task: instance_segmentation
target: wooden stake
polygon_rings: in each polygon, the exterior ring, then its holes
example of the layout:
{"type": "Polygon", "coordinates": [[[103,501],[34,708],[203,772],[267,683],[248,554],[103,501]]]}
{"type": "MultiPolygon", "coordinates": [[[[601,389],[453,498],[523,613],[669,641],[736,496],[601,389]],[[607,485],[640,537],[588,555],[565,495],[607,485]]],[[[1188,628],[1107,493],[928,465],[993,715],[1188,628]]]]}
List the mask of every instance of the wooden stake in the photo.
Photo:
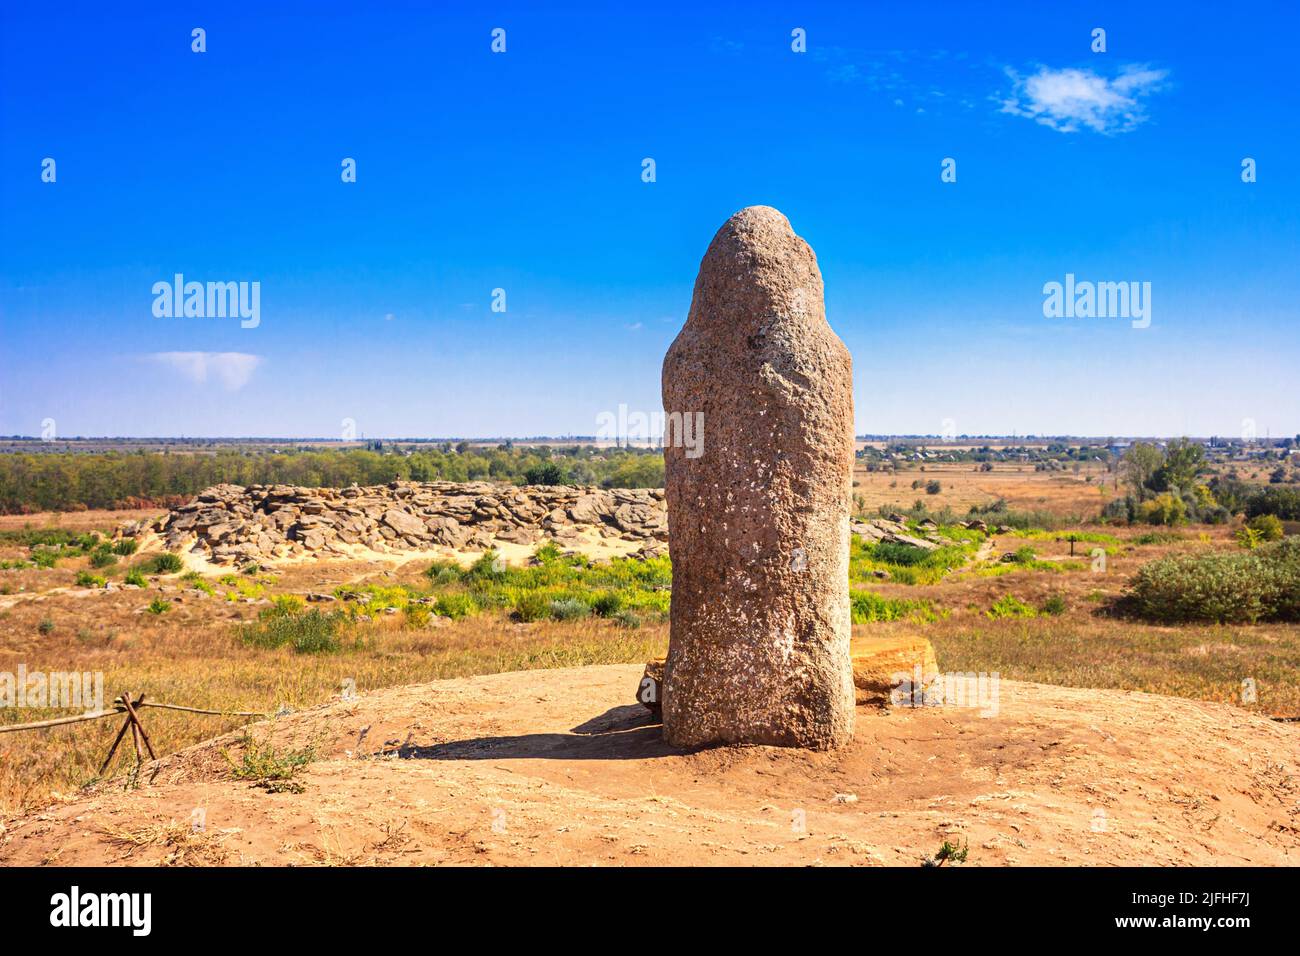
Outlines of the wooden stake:
{"type": "Polygon", "coordinates": [[[124,722],[108,754],[100,768],[97,776],[103,776],[124,736],[128,729],[133,725],[129,714],[124,722]]]}
{"type": "MultiPolygon", "coordinates": [[[[130,694],[123,694],[123,701],[138,733],[143,740],[151,759],[155,761],[158,759],[130,698],[130,694]]],[[[142,705],[146,695],[142,695],[135,701],[135,705],[142,705]]]]}

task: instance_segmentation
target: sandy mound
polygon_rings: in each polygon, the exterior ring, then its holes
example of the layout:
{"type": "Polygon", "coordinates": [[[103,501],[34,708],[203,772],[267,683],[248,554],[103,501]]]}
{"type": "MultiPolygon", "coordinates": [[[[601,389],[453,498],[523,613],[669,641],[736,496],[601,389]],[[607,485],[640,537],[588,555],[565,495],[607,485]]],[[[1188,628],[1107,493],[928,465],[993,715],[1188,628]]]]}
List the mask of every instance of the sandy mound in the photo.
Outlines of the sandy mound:
{"type": "Polygon", "coordinates": [[[61,805],[3,822],[0,861],[7,864],[202,863],[251,864],[917,864],[945,841],[969,843],[969,864],[1294,864],[1300,861],[1300,789],[1296,761],[1300,731],[1225,706],[1150,695],[1003,682],[997,716],[966,709],[860,709],[855,742],[841,753],[813,754],[768,748],[716,749],[689,754],[668,749],[645,710],[631,702],[642,670],[640,664],[500,674],[392,689],[252,726],[253,735],[285,746],[315,740],[320,756],[303,774],[306,792],[271,794],[230,778],[223,752],[236,738],[221,738],[163,760],[151,782],[134,791],[108,784],[61,805]]]}

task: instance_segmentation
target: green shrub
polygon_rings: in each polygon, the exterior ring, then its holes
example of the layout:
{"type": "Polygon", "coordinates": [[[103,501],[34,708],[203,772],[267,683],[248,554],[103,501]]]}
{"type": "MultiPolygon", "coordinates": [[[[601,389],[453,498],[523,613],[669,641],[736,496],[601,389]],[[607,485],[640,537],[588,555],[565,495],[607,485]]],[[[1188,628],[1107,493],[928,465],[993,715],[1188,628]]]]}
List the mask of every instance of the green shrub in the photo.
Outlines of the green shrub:
{"type": "Polygon", "coordinates": [[[146,559],[136,566],[145,575],[178,573],[184,569],[184,563],[180,556],[169,552],[164,552],[146,559]]]}
{"type": "Polygon", "coordinates": [[[427,605],[410,603],[406,607],[404,613],[406,626],[413,628],[422,628],[428,626],[433,613],[427,605]]]}
{"type": "Polygon", "coordinates": [[[1255,548],[1264,541],[1261,532],[1254,528],[1248,526],[1244,526],[1236,531],[1235,537],[1242,548],[1250,550],[1255,548]]]}
{"type": "Polygon", "coordinates": [[[112,546],[113,553],[119,556],[130,556],[135,554],[138,549],[138,544],[137,540],[130,538],[124,538],[115,542],[112,546]]]}
{"type": "Polygon", "coordinates": [[[159,615],[168,612],[171,608],[171,602],[165,600],[160,598],[156,598],[148,605],[147,610],[150,614],[159,615]]]}
{"type": "Polygon", "coordinates": [[[580,619],[589,616],[591,612],[591,607],[581,600],[574,598],[566,598],[549,601],[550,616],[557,620],[564,621],[580,619]]]}
{"type": "Polygon", "coordinates": [[[1162,493],[1151,499],[1141,502],[1138,506],[1137,515],[1140,520],[1150,524],[1163,525],[1174,525],[1183,523],[1187,517],[1187,507],[1182,498],[1171,493],[1162,493]]]}
{"type": "Polygon", "coordinates": [[[614,617],[623,607],[623,598],[618,592],[608,591],[599,593],[592,602],[591,609],[596,615],[603,617],[614,617]]]}
{"type": "Polygon", "coordinates": [[[566,476],[564,468],[556,462],[548,462],[528,468],[523,475],[524,484],[530,485],[553,486],[566,484],[566,476]]]}
{"type": "Polygon", "coordinates": [[[282,614],[291,615],[303,612],[307,606],[305,600],[301,595],[289,594],[281,594],[272,597],[272,608],[282,614]]]}
{"type": "Polygon", "coordinates": [[[118,556],[106,545],[102,545],[94,550],[91,554],[90,559],[90,563],[93,568],[100,569],[115,565],[118,561],[118,556]]]}
{"type": "Polygon", "coordinates": [[[633,611],[628,609],[624,609],[616,613],[612,619],[617,627],[629,629],[639,629],[642,625],[642,620],[640,616],[633,611]]]}
{"type": "Polygon", "coordinates": [[[1172,556],[1145,564],[1131,580],[1125,603],[1139,616],[1161,623],[1204,622],[1235,623],[1300,620],[1300,537],[1291,537],[1247,551],[1201,555],[1172,556]]]}
{"type": "Polygon", "coordinates": [[[142,572],[137,568],[129,570],[124,579],[124,583],[136,586],[143,588],[148,586],[148,582],[142,572]]]}
{"type": "Polygon", "coordinates": [[[872,549],[872,558],[882,563],[903,566],[912,566],[925,562],[931,552],[923,548],[905,544],[881,541],[875,544],[872,549]]]}
{"type": "Polygon", "coordinates": [[[1247,520],[1246,527],[1258,532],[1260,542],[1268,542],[1281,540],[1284,535],[1282,523],[1276,515],[1268,514],[1262,514],[1247,520]]]}
{"type": "Polygon", "coordinates": [[[1045,601],[1040,610],[1045,614],[1054,616],[1062,614],[1066,612],[1068,607],[1064,598],[1062,595],[1053,595],[1045,601]]]}
{"type": "Polygon", "coordinates": [[[39,568],[54,568],[60,555],[58,551],[42,547],[32,549],[31,554],[31,558],[34,564],[39,568]]]}
{"type": "Polygon", "coordinates": [[[260,612],[257,620],[240,626],[240,637],[246,643],[257,647],[276,648],[288,645],[297,653],[317,653],[338,651],[340,647],[340,633],[347,618],[340,612],[327,613],[316,609],[296,611],[287,605],[273,606],[260,612]]]}
{"type": "Polygon", "coordinates": [[[38,632],[42,635],[49,635],[54,631],[55,627],[54,622],[49,618],[43,618],[38,625],[38,632]]]}
{"type": "Polygon", "coordinates": [[[986,613],[988,617],[995,619],[1008,618],[1035,617],[1038,613],[1033,607],[1019,600],[1012,595],[1007,594],[994,603],[986,613]]]}
{"type": "Polygon", "coordinates": [[[487,582],[504,580],[509,570],[502,557],[495,551],[490,550],[484,552],[470,567],[463,572],[463,580],[470,582],[487,582]]]}
{"type": "Polygon", "coordinates": [[[550,602],[544,593],[530,592],[522,595],[515,601],[513,616],[523,622],[532,622],[547,618],[550,614],[550,602]]]}
{"type": "Polygon", "coordinates": [[[460,566],[456,562],[448,560],[435,560],[424,573],[435,587],[457,584],[461,582],[464,574],[460,566]]]}
{"type": "Polygon", "coordinates": [[[105,577],[94,575],[87,571],[81,571],[76,575],[75,582],[76,586],[90,588],[101,588],[105,586],[107,582],[105,577]]]}
{"type": "Polygon", "coordinates": [[[470,595],[466,594],[451,593],[442,595],[437,598],[433,609],[435,614],[457,620],[478,612],[478,605],[470,595]]]}

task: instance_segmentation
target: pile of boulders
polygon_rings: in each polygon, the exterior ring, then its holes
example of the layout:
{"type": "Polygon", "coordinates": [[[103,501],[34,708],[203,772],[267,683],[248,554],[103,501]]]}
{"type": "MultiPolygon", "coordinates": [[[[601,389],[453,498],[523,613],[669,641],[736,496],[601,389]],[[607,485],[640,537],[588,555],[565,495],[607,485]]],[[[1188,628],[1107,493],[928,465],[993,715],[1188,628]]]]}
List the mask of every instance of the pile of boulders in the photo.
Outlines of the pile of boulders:
{"type": "Polygon", "coordinates": [[[307,556],[338,557],[355,555],[361,548],[383,553],[447,548],[459,551],[485,551],[503,542],[530,546],[549,538],[560,544],[577,544],[583,537],[614,538],[639,544],[637,557],[653,557],[667,552],[667,521],[662,489],[600,489],[587,487],[517,486],[483,482],[394,482],[381,486],[336,489],[270,485],[218,485],[201,492],[193,501],[152,522],[138,522],[123,529],[123,537],[137,537],[156,532],[169,552],[188,552],[220,565],[307,556]]]}
{"type": "Polygon", "coordinates": [[[937,533],[937,525],[929,519],[924,520],[918,525],[918,529],[925,537],[914,535],[905,523],[905,519],[900,515],[892,515],[887,518],[877,518],[865,520],[853,519],[850,530],[868,544],[883,543],[907,545],[929,551],[936,549],[946,542],[937,533]]]}

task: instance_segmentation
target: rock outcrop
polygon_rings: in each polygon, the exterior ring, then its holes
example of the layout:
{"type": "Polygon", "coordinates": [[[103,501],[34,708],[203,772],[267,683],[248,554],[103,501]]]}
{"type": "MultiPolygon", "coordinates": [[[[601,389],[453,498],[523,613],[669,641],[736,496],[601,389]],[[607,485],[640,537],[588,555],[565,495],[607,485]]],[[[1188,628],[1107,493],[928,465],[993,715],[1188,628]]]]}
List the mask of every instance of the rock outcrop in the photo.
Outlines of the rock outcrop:
{"type": "Polygon", "coordinates": [[[241,486],[225,484],[206,489],[191,502],[152,522],[135,523],[122,531],[129,538],[156,531],[168,551],[195,553],[216,564],[237,564],[310,555],[344,557],[363,547],[378,552],[448,548],[461,551],[486,550],[501,542],[529,545],[550,538],[563,545],[591,535],[641,544],[635,555],[649,558],[666,552],[667,523],[662,489],[612,489],[443,482],[418,483],[397,481],[381,486],[335,489],[272,485],[241,486]]]}

